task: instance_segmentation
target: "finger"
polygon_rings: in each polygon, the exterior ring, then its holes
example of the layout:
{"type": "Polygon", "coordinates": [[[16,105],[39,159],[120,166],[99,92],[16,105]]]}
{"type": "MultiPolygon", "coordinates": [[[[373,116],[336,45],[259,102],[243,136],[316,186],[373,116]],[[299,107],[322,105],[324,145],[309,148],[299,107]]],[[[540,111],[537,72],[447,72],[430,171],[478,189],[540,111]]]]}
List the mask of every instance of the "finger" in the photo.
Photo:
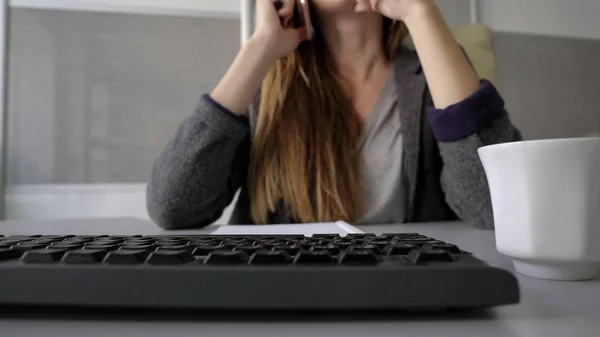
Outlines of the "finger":
{"type": "Polygon", "coordinates": [[[279,0],[281,4],[281,8],[278,10],[278,14],[283,17],[291,17],[294,13],[295,4],[295,0],[279,0]]]}
{"type": "Polygon", "coordinates": [[[265,21],[270,22],[275,22],[279,23],[279,19],[277,13],[273,0],[256,0],[256,20],[257,24],[265,22],[265,21]]]}
{"type": "Polygon", "coordinates": [[[296,46],[308,39],[307,32],[305,27],[295,29],[291,28],[285,30],[284,34],[286,35],[286,40],[293,41],[295,41],[294,42],[296,46]]]}
{"type": "Polygon", "coordinates": [[[380,10],[379,6],[380,8],[381,1],[379,0],[370,0],[370,6],[372,11],[378,11],[380,10]]]}
{"type": "Polygon", "coordinates": [[[296,0],[275,0],[276,9],[283,26],[288,27],[294,13],[294,1],[296,0]]]}
{"type": "Polygon", "coordinates": [[[355,11],[356,12],[370,12],[371,10],[371,5],[369,1],[370,0],[356,0],[355,11]]]}

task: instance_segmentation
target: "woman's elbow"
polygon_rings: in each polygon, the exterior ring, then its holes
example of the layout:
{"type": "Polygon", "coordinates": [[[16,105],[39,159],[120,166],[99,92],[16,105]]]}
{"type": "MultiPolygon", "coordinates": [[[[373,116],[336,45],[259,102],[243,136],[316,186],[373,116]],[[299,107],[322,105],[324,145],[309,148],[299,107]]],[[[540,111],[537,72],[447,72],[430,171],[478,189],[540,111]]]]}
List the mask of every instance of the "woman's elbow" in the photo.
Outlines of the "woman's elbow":
{"type": "Polygon", "coordinates": [[[147,204],[147,210],[151,220],[159,227],[165,230],[176,230],[197,229],[201,229],[210,225],[210,222],[197,219],[193,216],[181,211],[177,206],[165,205],[159,205],[149,202],[147,204]]]}
{"type": "Polygon", "coordinates": [[[146,194],[146,204],[147,212],[151,220],[159,227],[166,230],[200,229],[208,226],[210,222],[203,220],[200,212],[196,209],[193,210],[193,215],[187,207],[179,198],[173,198],[167,193],[159,193],[150,184],[146,194]]]}

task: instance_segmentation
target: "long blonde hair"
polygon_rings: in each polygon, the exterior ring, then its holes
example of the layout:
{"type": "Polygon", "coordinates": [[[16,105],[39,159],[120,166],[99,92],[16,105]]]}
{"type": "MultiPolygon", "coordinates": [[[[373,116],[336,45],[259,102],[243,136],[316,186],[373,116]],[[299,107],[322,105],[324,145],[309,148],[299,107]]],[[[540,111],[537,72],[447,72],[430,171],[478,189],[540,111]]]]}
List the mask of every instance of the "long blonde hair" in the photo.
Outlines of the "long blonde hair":
{"type": "MultiPolygon", "coordinates": [[[[253,139],[248,180],[253,222],[267,224],[271,211],[284,210],[290,218],[301,222],[354,221],[360,217],[363,210],[361,169],[361,157],[358,147],[363,122],[354,110],[350,100],[343,94],[337,72],[320,30],[318,20],[313,20],[315,35],[311,42],[302,44],[294,53],[278,61],[265,78],[261,90],[256,131],[253,139]]],[[[395,22],[384,18],[382,47],[389,62],[407,35],[406,26],[401,22],[395,22]]]]}

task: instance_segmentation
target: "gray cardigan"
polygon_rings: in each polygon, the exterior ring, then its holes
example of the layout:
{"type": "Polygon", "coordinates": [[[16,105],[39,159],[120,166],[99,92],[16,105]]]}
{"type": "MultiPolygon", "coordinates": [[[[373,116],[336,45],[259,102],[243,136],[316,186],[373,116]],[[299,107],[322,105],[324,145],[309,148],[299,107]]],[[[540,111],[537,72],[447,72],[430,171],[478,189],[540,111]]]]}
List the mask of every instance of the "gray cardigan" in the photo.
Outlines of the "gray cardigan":
{"type": "MultiPolygon", "coordinates": [[[[416,52],[402,49],[393,62],[400,107],[404,141],[402,168],[408,178],[406,222],[426,222],[456,220],[467,221],[480,228],[493,229],[493,215],[486,177],[476,149],[486,145],[521,140],[520,132],[511,124],[502,99],[490,82],[482,81],[482,90],[463,102],[443,110],[435,110],[416,52]]],[[[240,188],[241,192],[230,222],[234,224],[252,224],[246,179],[252,138],[256,124],[256,108],[250,107],[249,118],[235,116],[205,95],[192,115],[184,121],[154,163],[147,191],[147,209],[154,222],[166,229],[187,229],[204,227],[219,219],[240,188]]],[[[270,223],[292,223],[295,219],[289,219],[284,212],[276,212],[270,216],[270,223]]]]}

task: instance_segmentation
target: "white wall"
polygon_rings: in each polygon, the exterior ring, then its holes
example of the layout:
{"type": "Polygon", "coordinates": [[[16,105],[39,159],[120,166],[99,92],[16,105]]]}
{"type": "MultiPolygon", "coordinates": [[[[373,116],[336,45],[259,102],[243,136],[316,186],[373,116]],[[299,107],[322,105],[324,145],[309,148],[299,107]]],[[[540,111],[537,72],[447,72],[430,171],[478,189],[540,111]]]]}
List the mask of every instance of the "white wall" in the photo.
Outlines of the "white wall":
{"type": "Polygon", "coordinates": [[[450,26],[454,26],[464,24],[468,24],[470,21],[470,0],[436,0],[436,2],[440,8],[446,20],[450,26]]]}
{"type": "Polygon", "coordinates": [[[557,36],[576,38],[600,39],[600,21],[598,17],[600,13],[600,1],[594,0],[480,0],[481,8],[481,16],[483,23],[490,25],[495,31],[557,36]]]}
{"type": "MultiPolygon", "coordinates": [[[[92,184],[76,185],[72,184],[66,185],[54,184],[52,185],[25,185],[9,186],[6,192],[6,219],[11,220],[75,219],[96,218],[109,218],[132,217],[149,221],[149,216],[146,210],[146,184],[92,184]]],[[[237,196],[232,205],[225,209],[221,218],[214,223],[218,224],[226,224],[230,218],[237,196]]]]}
{"type": "Polygon", "coordinates": [[[15,7],[28,8],[51,9],[86,11],[91,11],[148,14],[176,15],[187,16],[222,17],[239,17],[240,9],[240,0],[9,0],[10,6],[15,7]]]}

